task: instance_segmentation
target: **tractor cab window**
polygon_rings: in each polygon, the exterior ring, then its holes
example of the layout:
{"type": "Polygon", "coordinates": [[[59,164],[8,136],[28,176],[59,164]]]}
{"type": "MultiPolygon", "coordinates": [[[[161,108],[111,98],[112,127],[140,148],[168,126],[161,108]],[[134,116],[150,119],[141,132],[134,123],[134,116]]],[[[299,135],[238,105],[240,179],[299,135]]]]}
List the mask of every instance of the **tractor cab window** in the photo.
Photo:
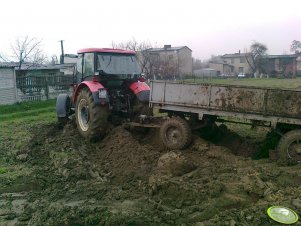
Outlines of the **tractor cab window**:
{"type": "Polygon", "coordinates": [[[84,57],[83,73],[85,77],[89,76],[93,76],[94,72],[94,53],[86,53],[85,52],[84,57]]]}
{"type": "Polygon", "coordinates": [[[80,82],[82,79],[82,75],[83,71],[82,73],[83,66],[82,68],[83,58],[83,54],[78,54],[77,64],[76,69],[77,67],[76,80],[78,82],[80,82]]]}
{"type": "Polygon", "coordinates": [[[98,71],[102,71],[107,74],[120,75],[129,75],[140,74],[141,70],[139,66],[136,58],[135,55],[127,55],[117,54],[99,53],[97,56],[97,69],[98,71]]]}

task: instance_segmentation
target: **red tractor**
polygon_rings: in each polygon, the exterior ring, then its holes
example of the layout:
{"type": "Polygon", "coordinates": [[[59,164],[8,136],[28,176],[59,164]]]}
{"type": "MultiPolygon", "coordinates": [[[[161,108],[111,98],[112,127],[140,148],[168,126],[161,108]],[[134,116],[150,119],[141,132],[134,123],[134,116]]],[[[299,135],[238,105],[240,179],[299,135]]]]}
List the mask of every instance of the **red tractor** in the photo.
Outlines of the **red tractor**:
{"type": "Polygon", "coordinates": [[[57,115],[59,121],[65,121],[69,116],[75,112],[75,116],[77,127],[81,135],[86,138],[94,138],[98,137],[105,132],[109,123],[116,125],[121,123],[126,120],[128,121],[136,118],[143,110],[148,109],[149,96],[150,90],[149,86],[145,83],[134,51],[123,50],[119,49],[94,48],[83,49],[78,51],[78,57],[73,93],[71,98],[66,94],[60,94],[57,99],[56,107],[57,115]]]}

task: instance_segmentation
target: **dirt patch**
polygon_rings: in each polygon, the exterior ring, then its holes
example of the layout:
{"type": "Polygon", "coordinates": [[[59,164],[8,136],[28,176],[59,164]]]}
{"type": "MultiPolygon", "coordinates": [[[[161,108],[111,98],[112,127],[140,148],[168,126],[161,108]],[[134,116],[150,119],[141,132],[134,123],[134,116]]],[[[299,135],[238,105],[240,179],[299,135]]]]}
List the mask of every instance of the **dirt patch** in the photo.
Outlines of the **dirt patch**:
{"type": "MultiPolygon", "coordinates": [[[[301,166],[281,167],[267,159],[254,161],[250,158],[239,155],[242,145],[235,146],[236,152],[226,147],[217,145],[195,135],[193,144],[187,150],[165,150],[158,141],[155,133],[150,133],[143,135],[131,132],[121,126],[112,129],[102,141],[92,143],[81,138],[73,124],[68,124],[62,131],[54,124],[31,128],[32,138],[17,154],[27,157],[17,161],[21,161],[31,169],[28,178],[35,182],[35,186],[19,190],[12,194],[5,190],[0,197],[0,224],[21,225],[269,225],[273,222],[266,216],[266,209],[272,205],[284,205],[293,209],[300,213],[300,172],[301,166]]],[[[7,184],[6,189],[13,188],[18,182],[18,179],[7,184]]]]}

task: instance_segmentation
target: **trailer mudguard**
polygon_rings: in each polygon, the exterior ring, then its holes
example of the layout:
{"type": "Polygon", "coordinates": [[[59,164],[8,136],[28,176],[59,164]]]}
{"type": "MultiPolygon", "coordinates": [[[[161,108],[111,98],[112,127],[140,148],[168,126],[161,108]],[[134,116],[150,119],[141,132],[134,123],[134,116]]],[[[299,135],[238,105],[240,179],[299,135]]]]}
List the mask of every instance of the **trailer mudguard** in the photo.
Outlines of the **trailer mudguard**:
{"type": "Polygon", "coordinates": [[[150,87],[144,82],[136,81],[136,82],[131,83],[129,87],[133,93],[137,96],[138,100],[142,102],[149,102],[150,91],[150,87]]]}
{"type": "Polygon", "coordinates": [[[74,92],[73,99],[73,103],[76,103],[77,97],[80,91],[81,90],[86,87],[87,88],[89,89],[92,94],[94,101],[96,104],[100,104],[100,103],[104,104],[108,102],[108,98],[109,97],[100,99],[99,96],[99,90],[101,89],[105,89],[103,85],[100,83],[96,81],[84,81],[80,83],[81,84],[77,86],[74,92]]]}

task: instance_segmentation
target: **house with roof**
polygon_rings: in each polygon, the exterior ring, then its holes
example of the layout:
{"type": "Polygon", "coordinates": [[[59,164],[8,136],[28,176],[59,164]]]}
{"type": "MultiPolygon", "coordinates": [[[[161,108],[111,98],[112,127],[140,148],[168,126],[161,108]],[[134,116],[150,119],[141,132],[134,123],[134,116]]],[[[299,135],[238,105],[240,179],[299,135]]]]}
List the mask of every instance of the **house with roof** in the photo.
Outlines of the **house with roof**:
{"type": "Polygon", "coordinates": [[[19,67],[19,63],[14,62],[10,62],[11,65],[14,65],[16,72],[16,76],[26,76],[24,75],[31,76],[51,76],[63,74],[64,75],[73,75],[74,68],[75,64],[74,63],[60,64],[53,64],[48,65],[44,64],[22,63],[23,64],[19,67]]]}
{"type": "Polygon", "coordinates": [[[70,90],[70,86],[73,82],[74,64],[48,65],[44,65],[29,63],[24,63],[20,65],[18,62],[0,62],[0,104],[10,104],[15,103],[20,101],[31,100],[43,100],[51,98],[54,98],[61,92],[70,90]]]}
{"type": "Polygon", "coordinates": [[[224,54],[221,58],[223,62],[224,63],[231,66],[231,74],[235,75],[242,74],[252,75],[252,70],[250,66],[249,65],[248,60],[250,57],[248,53],[242,53],[239,51],[238,53],[230,54],[224,54]]]}
{"type": "Polygon", "coordinates": [[[148,49],[143,52],[142,57],[146,58],[147,57],[149,61],[147,64],[147,72],[163,78],[171,78],[182,77],[186,75],[192,75],[192,51],[189,47],[185,46],[173,47],[170,45],[164,45],[164,48],[152,48],[148,49]]]}
{"type": "Polygon", "coordinates": [[[262,66],[261,70],[263,73],[271,75],[271,76],[282,75],[286,77],[296,76],[297,72],[297,61],[298,55],[296,54],[285,54],[283,55],[268,55],[262,56],[262,66]]]}
{"type": "Polygon", "coordinates": [[[209,68],[213,69],[217,71],[217,75],[220,76],[220,75],[225,76],[230,76],[234,75],[234,66],[225,62],[221,60],[216,60],[214,61],[210,61],[209,64],[209,68]]]}
{"type": "Polygon", "coordinates": [[[60,57],[60,62],[62,62],[64,64],[69,64],[71,63],[76,64],[77,62],[78,55],[76,54],[64,54],[62,58],[62,54],[60,57]]]}
{"type": "Polygon", "coordinates": [[[13,65],[10,63],[0,63],[0,104],[12,104],[16,102],[17,100],[17,87],[16,82],[15,65],[13,65]]]}
{"type": "MultiPolygon", "coordinates": [[[[273,76],[281,75],[286,76],[296,76],[298,69],[298,59],[297,61],[298,55],[296,54],[284,54],[280,55],[265,55],[261,57],[260,62],[261,60],[260,68],[257,69],[257,74],[267,74],[273,76]]],[[[222,56],[221,55],[222,63],[232,66],[231,71],[234,75],[240,74],[240,73],[249,75],[253,74],[252,70],[248,62],[252,62],[251,57],[249,53],[242,53],[239,51],[238,53],[230,54],[226,54],[222,56]]],[[[300,69],[301,69],[301,65],[299,65],[300,69]]],[[[215,66],[211,68],[216,68],[215,66]]]]}

